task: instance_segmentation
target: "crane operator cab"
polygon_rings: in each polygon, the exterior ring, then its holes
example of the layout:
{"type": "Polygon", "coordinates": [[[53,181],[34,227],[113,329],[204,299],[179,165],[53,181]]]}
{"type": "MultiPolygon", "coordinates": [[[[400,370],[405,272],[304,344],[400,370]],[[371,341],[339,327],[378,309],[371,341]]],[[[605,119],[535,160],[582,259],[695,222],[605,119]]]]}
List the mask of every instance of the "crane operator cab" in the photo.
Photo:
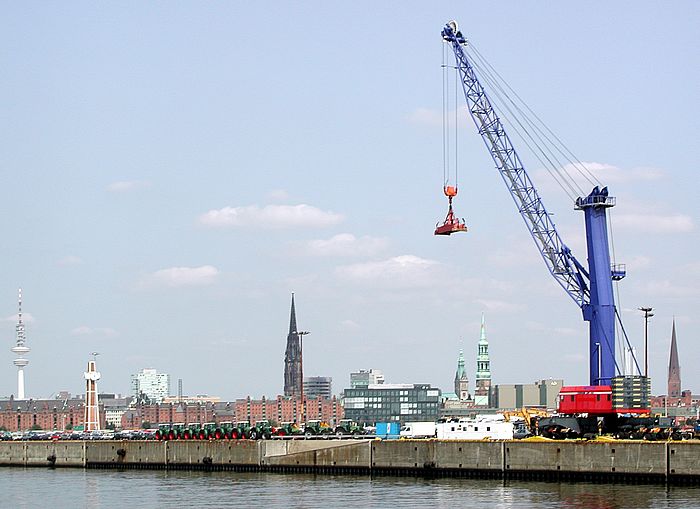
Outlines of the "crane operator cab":
{"type": "Polygon", "coordinates": [[[457,232],[464,232],[468,231],[464,219],[457,218],[454,214],[452,206],[452,200],[457,194],[458,190],[456,186],[449,186],[445,185],[443,189],[445,194],[448,198],[449,202],[449,206],[447,215],[445,220],[441,225],[439,222],[436,224],[435,235],[450,235],[457,232]]]}

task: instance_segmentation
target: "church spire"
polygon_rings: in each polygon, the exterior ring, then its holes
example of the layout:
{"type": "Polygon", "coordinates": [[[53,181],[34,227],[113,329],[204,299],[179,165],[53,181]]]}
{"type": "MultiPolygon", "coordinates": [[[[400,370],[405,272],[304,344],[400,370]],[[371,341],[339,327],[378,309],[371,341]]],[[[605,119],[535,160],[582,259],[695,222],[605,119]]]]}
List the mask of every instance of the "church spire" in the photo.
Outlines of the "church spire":
{"type": "Polygon", "coordinates": [[[675,317],[673,321],[668,374],[668,398],[679,398],[681,395],[681,384],[679,358],[677,348],[675,321],[675,317]]]}
{"type": "Polygon", "coordinates": [[[465,363],[463,351],[461,348],[459,353],[457,369],[454,381],[454,387],[455,393],[460,401],[464,401],[471,400],[471,396],[469,393],[469,383],[467,374],[465,368],[465,363]]]}
{"type": "Polygon", "coordinates": [[[297,326],[295,309],[294,294],[292,291],[291,300],[291,307],[290,320],[289,333],[296,333],[297,331],[297,326]]]}
{"type": "Polygon", "coordinates": [[[486,334],[485,321],[485,316],[483,312],[482,313],[481,322],[480,343],[481,344],[487,344],[486,334]]]}
{"type": "Polygon", "coordinates": [[[292,292],[289,332],[286,341],[285,360],[284,383],[284,396],[297,396],[301,394],[303,389],[301,357],[301,346],[297,326],[295,308],[294,293],[292,292]]]}
{"type": "Polygon", "coordinates": [[[486,336],[485,318],[482,312],[481,328],[480,339],[478,343],[477,368],[475,383],[475,406],[489,406],[490,402],[490,390],[491,382],[490,361],[488,349],[488,343],[486,336]]]}

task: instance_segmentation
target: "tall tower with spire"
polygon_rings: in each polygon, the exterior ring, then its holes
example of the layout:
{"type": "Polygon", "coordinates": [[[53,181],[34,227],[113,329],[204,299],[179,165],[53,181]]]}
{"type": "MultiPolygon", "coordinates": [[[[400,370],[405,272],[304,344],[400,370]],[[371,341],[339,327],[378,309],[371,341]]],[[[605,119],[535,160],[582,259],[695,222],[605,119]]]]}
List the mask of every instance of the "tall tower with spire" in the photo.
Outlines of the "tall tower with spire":
{"type": "Polygon", "coordinates": [[[284,396],[301,396],[303,389],[301,348],[296,319],[295,309],[294,292],[292,294],[290,320],[289,330],[287,338],[285,356],[284,387],[284,396]]]}
{"type": "Polygon", "coordinates": [[[16,346],[10,350],[19,356],[13,362],[18,369],[18,379],[17,398],[15,399],[22,400],[26,399],[25,398],[24,368],[28,365],[29,361],[23,357],[30,351],[30,348],[25,345],[26,341],[24,324],[22,318],[22,289],[20,288],[18,292],[18,322],[16,326],[16,346]]]}
{"type": "Polygon", "coordinates": [[[457,367],[454,382],[454,391],[460,401],[467,401],[471,400],[471,396],[469,393],[469,383],[467,374],[465,368],[465,363],[463,351],[460,348],[457,367]]]}
{"type": "Polygon", "coordinates": [[[676,338],[675,319],[673,321],[669,363],[668,374],[668,398],[681,398],[681,386],[680,369],[676,338]]]}
{"type": "Polygon", "coordinates": [[[482,312],[481,328],[480,339],[478,343],[477,368],[475,383],[475,391],[474,402],[475,406],[490,406],[490,391],[491,381],[490,362],[488,348],[488,342],[486,338],[485,323],[484,315],[482,312]]]}

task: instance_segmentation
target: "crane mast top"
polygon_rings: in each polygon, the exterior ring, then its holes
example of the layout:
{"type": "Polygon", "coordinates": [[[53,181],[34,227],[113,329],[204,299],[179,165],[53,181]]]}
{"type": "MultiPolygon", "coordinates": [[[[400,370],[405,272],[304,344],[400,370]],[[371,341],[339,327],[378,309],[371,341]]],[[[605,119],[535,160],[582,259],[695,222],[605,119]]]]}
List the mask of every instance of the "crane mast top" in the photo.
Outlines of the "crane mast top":
{"type": "Polygon", "coordinates": [[[589,341],[590,355],[589,372],[591,385],[607,385],[616,374],[615,349],[615,327],[616,311],[611,281],[624,278],[624,271],[611,268],[606,217],[606,209],[615,205],[615,199],[609,196],[607,188],[595,187],[589,195],[576,199],[575,208],[584,212],[585,217],[588,260],[587,268],[575,258],[560,236],[508,135],[487,94],[479,81],[474,68],[465,50],[467,41],[458,28],[456,22],[451,21],[442,30],[442,39],[451,46],[470,115],[523,219],[550,273],[582,310],[584,320],[589,322],[589,341]]]}

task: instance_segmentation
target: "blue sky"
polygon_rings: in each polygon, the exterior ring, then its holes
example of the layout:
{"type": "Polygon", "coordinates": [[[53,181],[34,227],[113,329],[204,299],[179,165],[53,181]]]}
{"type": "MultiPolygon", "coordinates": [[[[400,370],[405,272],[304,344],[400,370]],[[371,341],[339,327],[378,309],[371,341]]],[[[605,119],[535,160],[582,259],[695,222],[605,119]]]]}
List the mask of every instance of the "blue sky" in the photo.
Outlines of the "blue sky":
{"type": "MultiPolygon", "coordinates": [[[[460,150],[460,193],[454,205],[471,232],[450,238],[433,237],[433,227],[447,212],[442,187],[440,29],[452,18],[513,87],[617,197],[613,226],[616,259],[628,265],[628,277],[619,285],[620,309],[634,345],[641,351],[643,323],[638,306],[655,307],[650,324],[650,366],[655,393],[664,393],[672,318],[676,318],[683,387],[698,390],[700,272],[697,187],[699,10],[697,2],[597,2],[581,5],[503,1],[496,3],[359,2],[345,5],[323,2],[252,4],[240,2],[4,3],[0,24],[0,112],[0,227],[5,240],[0,256],[0,330],[7,346],[0,351],[0,396],[16,391],[16,369],[12,366],[17,287],[23,287],[30,363],[26,371],[27,395],[44,398],[60,390],[83,391],[82,372],[93,351],[100,352],[101,390],[128,393],[130,373],[151,366],[183,380],[185,393],[210,393],[226,398],[279,394],[283,384],[283,360],[291,291],[296,292],[299,326],[312,332],[305,340],[305,374],[333,377],[336,393],[348,384],[350,370],[381,368],[389,382],[428,382],[450,391],[459,349],[463,348],[473,380],[481,312],[486,314],[494,383],[521,383],[554,376],[574,385],[587,382],[587,328],[578,309],[549,275],[483,145],[465,115],[460,150]]],[[[534,162],[524,161],[564,239],[580,260],[585,260],[582,216],[534,162]]]]}

